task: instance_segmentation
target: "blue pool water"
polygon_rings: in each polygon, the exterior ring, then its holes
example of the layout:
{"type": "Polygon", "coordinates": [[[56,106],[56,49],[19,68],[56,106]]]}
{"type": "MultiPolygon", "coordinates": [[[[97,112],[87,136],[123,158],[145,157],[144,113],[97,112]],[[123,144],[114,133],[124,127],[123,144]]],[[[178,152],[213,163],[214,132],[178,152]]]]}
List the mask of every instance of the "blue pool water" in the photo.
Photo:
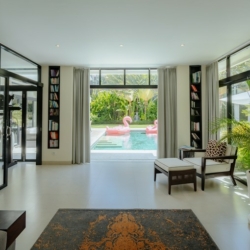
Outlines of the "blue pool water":
{"type": "Polygon", "coordinates": [[[157,148],[157,135],[149,135],[144,132],[146,131],[130,131],[130,134],[126,135],[116,136],[111,135],[107,136],[105,135],[100,137],[97,142],[95,142],[93,146],[92,145],[91,150],[156,150],[157,148]]]}

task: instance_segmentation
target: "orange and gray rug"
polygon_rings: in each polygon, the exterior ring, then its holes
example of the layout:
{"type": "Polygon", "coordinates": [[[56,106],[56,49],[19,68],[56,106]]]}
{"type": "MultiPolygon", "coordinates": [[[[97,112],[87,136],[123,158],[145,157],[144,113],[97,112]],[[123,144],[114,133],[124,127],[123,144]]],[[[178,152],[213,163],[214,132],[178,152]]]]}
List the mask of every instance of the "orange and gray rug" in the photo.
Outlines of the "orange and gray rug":
{"type": "Polygon", "coordinates": [[[59,209],[34,245],[30,250],[98,250],[171,250],[188,249],[192,250],[209,249],[219,249],[206,231],[193,212],[189,209],[181,210],[146,210],[142,209],[124,210],[70,209],[59,209]]]}

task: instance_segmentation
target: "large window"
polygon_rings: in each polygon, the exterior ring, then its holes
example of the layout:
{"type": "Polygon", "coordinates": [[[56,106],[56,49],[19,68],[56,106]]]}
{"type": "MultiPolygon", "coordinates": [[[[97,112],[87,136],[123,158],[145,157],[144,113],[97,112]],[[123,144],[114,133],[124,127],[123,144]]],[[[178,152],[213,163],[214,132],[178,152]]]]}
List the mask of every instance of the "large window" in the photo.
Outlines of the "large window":
{"type": "Polygon", "coordinates": [[[92,86],[96,86],[96,85],[108,87],[109,86],[144,86],[153,86],[153,88],[157,88],[158,82],[158,76],[157,69],[127,69],[123,68],[125,69],[91,69],[90,72],[90,85],[92,86]]]}
{"type": "Polygon", "coordinates": [[[238,52],[235,53],[230,56],[230,76],[233,76],[243,72],[249,71],[250,69],[250,46],[247,47],[243,49],[238,52]]]}
{"type": "MultiPolygon", "coordinates": [[[[225,118],[232,118],[240,122],[243,121],[250,122],[250,55],[250,46],[248,46],[230,55],[218,62],[219,79],[219,83],[220,89],[219,88],[220,108],[220,117],[225,118]]],[[[242,148],[239,147],[238,156],[235,172],[234,174],[236,178],[246,184],[246,170],[250,169],[249,162],[250,155],[243,154],[242,148]]],[[[235,126],[226,128],[232,131],[237,128],[235,126]]],[[[224,133],[228,131],[220,131],[224,133]]],[[[243,133],[245,131],[239,131],[243,133]]]]}
{"type": "Polygon", "coordinates": [[[1,54],[0,62],[1,68],[8,71],[19,75],[35,81],[39,81],[39,66],[31,61],[6,48],[1,46],[0,56],[1,54]]]}

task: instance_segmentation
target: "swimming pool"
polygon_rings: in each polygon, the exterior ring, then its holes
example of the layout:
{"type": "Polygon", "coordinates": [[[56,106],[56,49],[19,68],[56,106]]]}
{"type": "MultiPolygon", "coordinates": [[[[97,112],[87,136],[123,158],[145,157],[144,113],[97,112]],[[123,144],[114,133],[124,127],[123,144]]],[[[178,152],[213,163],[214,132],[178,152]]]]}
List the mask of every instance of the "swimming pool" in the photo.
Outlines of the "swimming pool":
{"type": "Polygon", "coordinates": [[[130,134],[118,136],[114,136],[110,135],[108,136],[104,135],[102,136],[92,145],[91,150],[156,150],[157,148],[157,135],[153,134],[148,135],[144,132],[146,131],[130,131],[130,134]]]}

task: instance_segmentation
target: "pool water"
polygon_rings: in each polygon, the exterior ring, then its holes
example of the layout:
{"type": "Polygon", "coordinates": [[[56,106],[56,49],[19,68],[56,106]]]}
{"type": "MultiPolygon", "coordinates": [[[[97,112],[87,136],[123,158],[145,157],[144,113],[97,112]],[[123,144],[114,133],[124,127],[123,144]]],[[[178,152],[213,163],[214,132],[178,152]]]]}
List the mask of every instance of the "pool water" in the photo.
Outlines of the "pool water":
{"type": "Polygon", "coordinates": [[[91,150],[156,150],[157,148],[157,135],[150,134],[150,135],[146,134],[145,131],[130,131],[130,134],[117,136],[111,135],[107,136],[105,135],[100,137],[97,142],[95,142],[93,146],[92,145],[91,150]]]}

